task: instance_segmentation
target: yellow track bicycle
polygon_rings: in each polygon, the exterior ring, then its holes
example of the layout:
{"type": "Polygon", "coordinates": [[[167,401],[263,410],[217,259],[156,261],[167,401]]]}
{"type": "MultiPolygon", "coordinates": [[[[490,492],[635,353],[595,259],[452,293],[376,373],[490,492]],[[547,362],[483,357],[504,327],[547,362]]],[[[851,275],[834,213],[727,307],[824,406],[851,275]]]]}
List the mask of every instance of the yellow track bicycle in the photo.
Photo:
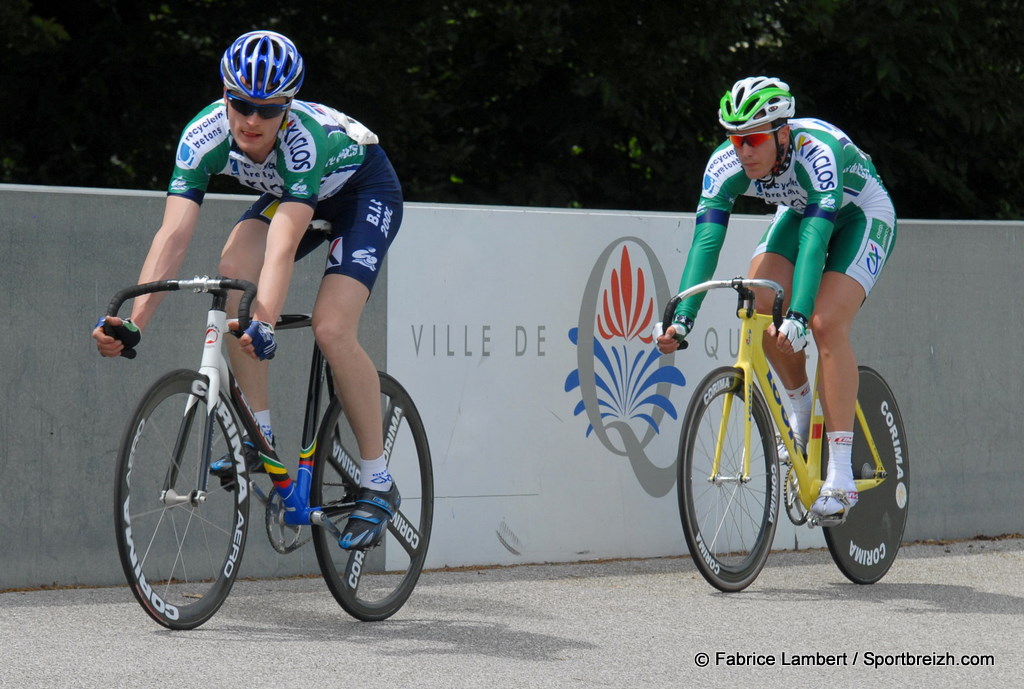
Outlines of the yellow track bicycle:
{"type": "MultiPolygon", "coordinates": [[[[797,447],[775,378],[762,348],[765,331],[773,321],[780,326],[784,289],[772,280],[737,279],[703,282],[675,296],[665,308],[663,326],[667,330],[678,303],[692,295],[727,287],[738,292],[737,316],[741,321],[738,358],[733,366],[714,369],[694,388],[681,431],[677,468],[677,485],[680,514],[686,541],[696,567],[710,584],[722,591],[737,592],[749,586],[762,571],[773,543],[781,502],[790,520],[797,525],[818,526],[809,509],[820,491],[828,459],[823,416],[816,381],[807,450],[797,447]],[[767,288],[776,292],[771,316],[755,311],[753,288],[767,288]],[[778,453],[780,443],[788,451],[789,459],[780,463],[778,453]]],[[[877,372],[861,365],[852,456],[859,501],[842,525],[823,527],[826,544],[839,570],[854,583],[871,584],[884,576],[898,553],[907,518],[909,499],[909,469],[905,427],[891,389],[877,372]]]]}

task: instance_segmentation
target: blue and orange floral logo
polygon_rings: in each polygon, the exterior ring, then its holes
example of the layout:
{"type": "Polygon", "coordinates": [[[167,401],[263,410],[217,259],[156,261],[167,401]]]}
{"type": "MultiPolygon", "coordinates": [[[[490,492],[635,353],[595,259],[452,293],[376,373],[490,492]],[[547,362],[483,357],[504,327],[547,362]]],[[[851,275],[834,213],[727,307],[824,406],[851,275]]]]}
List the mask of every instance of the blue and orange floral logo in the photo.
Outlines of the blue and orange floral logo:
{"type": "Polygon", "coordinates": [[[569,339],[577,348],[578,367],[565,380],[565,392],[580,391],[580,400],[573,409],[575,417],[585,414],[589,423],[585,432],[587,437],[595,434],[609,451],[629,458],[640,483],[648,493],[657,497],[666,494],[674,484],[674,466],[661,466],[647,457],[646,447],[660,431],[665,415],[677,420],[679,414],[670,398],[672,386],[685,386],[685,378],[680,370],[658,352],[651,331],[660,313],[660,307],[670,296],[663,270],[649,247],[638,238],[623,238],[606,248],[594,267],[582,301],[579,325],[569,330],[569,339]]]}

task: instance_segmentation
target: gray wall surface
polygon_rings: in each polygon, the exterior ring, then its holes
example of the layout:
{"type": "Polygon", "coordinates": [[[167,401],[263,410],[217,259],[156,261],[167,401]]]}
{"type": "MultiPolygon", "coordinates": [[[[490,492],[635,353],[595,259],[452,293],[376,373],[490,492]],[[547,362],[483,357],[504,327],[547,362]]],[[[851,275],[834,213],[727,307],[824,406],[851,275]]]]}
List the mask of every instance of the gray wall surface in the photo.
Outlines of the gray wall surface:
{"type": "MultiPolygon", "coordinates": [[[[0,416],[2,448],[0,502],[0,590],[27,586],[122,584],[112,526],[114,462],[126,419],[151,381],[170,368],[196,367],[209,297],[171,293],[145,335],[136,361],[99,358],[88,333],[115,291],[134,282],[162,213],[163,194],[0,185],[2,294],[5,413],[0,416]]],[[[857,321],[853,336],[860,361],[881,371],[895,391],[907,424],[912,480],[907,540],[991,536],[1022,531],[1015,499],[1020,492],[1022,353],[1016,342],[1024,327],[1024,309],[1015,293],[1015,276],[1024,254],[1024,223],[903,221],[894,255],[857,321]]],[[[281,356],[272,368],[274,423],[282,447],[296,446],[307,371],[310,333],[290,331],[280,335],[281,356]]],[[[210,195],[181,276],[215,273],[221,245],[251,197],[210,195]]],[[[282,558],[252,532],[240,576],[272,576],[318,571],[309,547],[282,558]]],[[[362,340],[379,367],[385,363],[386,273],[380,278],[365,315],[362,340]]],[[[309,311],[320,276],[323,251],[301,262],[285,310],[309,311]]],[[[416,223],[413,211],[404,222],[416,223]]]]}
{"type": "MultiPolygon", "coordinates": [[[[163,212],[164,194],[83,189],[59,189],[0,185],[0,239],[3,259],[0,312],[5,323],[20,325],[4,329],[2,384],[6,397],[0,427],[3,451],[0,500],[0,590],[19,586],[122,583],[113,530],[113,485],[116,456],[126,421],[150,383],[168,370],[198,367],[210,297],[186,292],[169,293],[145,333],[136,360],[101,358],[89,334],[115,292],[135,282],[163,212]]],[[[309,329],[279,333],[279,355],[271,369],[274,424],[280,447],[298,447],[312,341],[309,329]]],[[[255,197],[209,194],[180,277],[216,274],[221,249],[234,223],[255,197]]],[[[270,576],[319,572],[311,547],[281,558],[260,535],[257,511],[240,576],[270,576]]],[[[380,278],[364,314],[361,341],[379,367],[385,362],[386,271],[380,278]]],[[[318,250],[297,265],[285,312],[310,312],[327,252],[318,250]]]]}
{"type": "Polygon", "coordinates": [[[1024,532],[1016,505],[1022,489],[1021,456],[1024,445],[1024,414],[1021,404],[1024,387],[1024,351],[1019,343],[1024,330],[1024,305],[1019,297],[1021,264],[1024,260],[1024,222],[901,221],[894,254],[854,325],[853,342],[859,361],[880,371],[895,391],[907,429],[911,466],[911,508],[905,537],[909,539],[943,539],[1024,532]]]}

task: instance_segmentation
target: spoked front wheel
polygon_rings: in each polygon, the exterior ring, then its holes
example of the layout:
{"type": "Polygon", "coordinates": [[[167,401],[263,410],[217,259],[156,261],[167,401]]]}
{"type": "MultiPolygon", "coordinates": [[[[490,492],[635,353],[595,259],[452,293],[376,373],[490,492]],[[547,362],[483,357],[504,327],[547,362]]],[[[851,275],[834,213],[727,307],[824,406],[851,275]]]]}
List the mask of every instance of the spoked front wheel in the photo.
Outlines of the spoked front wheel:
{"type": "Polygon", "coordinates": [[[683,531],[695,566],[709,583],[720,590],[730,592],[742,590],[752,583],[763,567],[771,547],[777,523],[780,484],[773,426],[766,404],[757,388],[753,388],[749,471],[744,467],[744,421],[745,413],[743,375],[739,369],[724,366],[709,373],[693,392],[683,425],[678,462],[678,498],[683,531]],[[718,466],[714,462],[719,447],[720,451],[718,466]]]}
{"type": "MultiPolygon", "coordinates": [[[[870,368],[862,366],[859,370],[858,401],[864,414],[866,424],[878,450],[887,477],[879,486],[860,492],[859,499],[843,525],[824,529],[826,543],[835,563],[847,578],[858,584],[871,584],[882,578],[890,568],[900,547],[908,514],[910,477],[906,430],[892,391],[879,374],[870,368]]],[[[873,478],[875,470],[875,464],[859,422],[855,427],[852,454],[855,479],[873,478]]],[[[822,472],[826,472],[828,459],[827,444],[822,443],[822,472]]]]}
{"type": "MultiPolygon", "coordinates": [[[[433,508],[433,485],[431,459],[426,434],[419,414],[409,395],[396,380],[380,372],[384,446],[390,471],[401,494],[401,504],[380,545],[368,550],[344,550],[328,528],[314,527],[313,539],[318,561],[327,585],[338,602],[352,616],[366,622],[387,619],[402,607],[414,589],[425,561],[431,531],[433,508]]],[[[338,530],[343,531],[358,491],[360,463],[357,442],[339,401],[335,398],[326,413],[318,436],[310,499],[312,505],[320,506],[338,530]]]]}
{"type": "Polygon", "coordinates": [[[156,622],[173,629],[191,629],[207,621],[225,601],[237,574],[247,532],[249,495],[240,435],[242,428],[226,396],[222,395],[211,416],[206,377],[187,369],[166,374],[147,391],[129,422],[119,453],[116,472],[115,513],[117,545],[124,574],[138,602],[156,622]],[[211,461],[229,454],[235,466],[224,477],[204,476],[204,451],[208,442],[211,461]]]}

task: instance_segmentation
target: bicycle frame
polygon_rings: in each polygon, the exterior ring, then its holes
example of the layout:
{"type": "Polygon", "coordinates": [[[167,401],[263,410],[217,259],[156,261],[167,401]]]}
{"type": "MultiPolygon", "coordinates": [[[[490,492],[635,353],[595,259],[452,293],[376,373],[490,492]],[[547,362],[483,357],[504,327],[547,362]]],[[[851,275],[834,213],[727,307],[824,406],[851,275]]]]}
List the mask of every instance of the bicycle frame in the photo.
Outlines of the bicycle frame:
{"type": "MultiPolygon", "coordinates": [[[[781,324],[781,306],[784,296],[784,289],[774,281],[737,278],[729,281],[711,281],[699,284],[677,295],[666,308],[663,327],[667,330],[677,304],[688,297],[713,289],[727,287],[735,289],[738,293],[737,317],[742,321],[737,359],[733,365],[743,372],[744,399],[743,476],[724,477],[718,472],[725,439],[725,428],[733,398],[727,397],[716,444],[711,475],[707,478],[710,483],[748,482],[750,477],[753,388],[756,384],[763,393],[773,421],[786,448],[799,486],[799,498],[805,509],[809,509],[817,497],[824,482],[821,475],[821,458],[824,423],[818,387],[819,377],[816,372],[810,432],[805,452],[798,447],[775,378],[763,349],[765,332],[772,322],[781,324]],[[754,308],[753,287],[773,289],[776,294],[772,315],[758,313],[754,308]]],[[[874,462],[874,477],[855,479],[857,490],[862,492],[878,486],[886,479],[886,473],[877,448],[858,401],[856,408],[856,421],[874,462]]]]}
{"type": "MultiPolygon", "coordinates": [[[[251,442],[257,447],[263,466],[285,506],[284,519],[286,524],[297,526],[315,523],[317,508],[309,506],[309,500],[323,385],[327,381],[329,396],[333,396],[333,389],[322,352],[315,342],[309,379],[297,473],[294,481],[285,466],[260,430],[250,406],[228,365],[220,347],[216,346],[219,371],[215,374],[201,366],[200,372],[207,375],[227,376],[231,396],[251,442]]],[[[276,331],[309,326],[309,317],[285,316],[275,327],[276,331]]],[[[211,323],[218,318],[211,309],[211,323]]],[[[207,356],[204,350],[204,365],[207,356]]]]}
{"type": "MultiPolygon", "coordinates": [[[[420,415],[406,388],[386,373],[378,372],[384,454],[390,468],[393,453],[408,485],[404,504],[395,487],[388,493],[394,505],[386,524],[360,547],[343,537],[362,497],[359,433],[341,405],[326,357],[314,340],[297,471],[289,472],[261,428],[233,372],[222,346],[227,334],[238,335],[248,326],[257,287],[250,282],[227,278],[196,278],[189,280],[168,280],[134,285],[115,294],[106,313],[113,318],[126,300],[145,294],[186,289],[211,296],[199,368],[177,368],[164,374],[148,388],[129,419],[121,444],[116,469],[114,520],[121,567],[137,601],[155,622],[172,629],[192,629],[206,622],[220,608],[235,581],[251,526],[250,511],[253,496],[262,502],[265,531],[272,549],[281,554],[291,553],[311,541],[320,570],[335,600],[353,617],[367,621],[387,619],[402,607],[415,586],[425,561],[433,515],[433,483],[429,446],[420,415]],[[240,290],[237,327],[227,319],[228,291],[240,290]],[[265,473],[273,488],[256,475],[265,473]]],[[[274,327],[277,331],[311,326],[310,314],[281,315],[274,327]]],[[[120,355],[133,358],[134,347],[123,347],[120,355]]]]}
{"type": "MultiPolygon", "coordinates": [[[[294,526],[315,524],[326,528],[338,538],[342,535],[320,507],[309,504],[321,395],[325,378],[331,397],[334,392],[323,354],[315,343],[310,375],[298,472],[294,481],[260,430],[253,412],[231,371],[223,349],[224,336],[231,333],[225,308],[228,290],[235,289],[244,291],[239,307],[239,329],[243,331],[249,322],[249,306],[255,294],[255,286],[246,281],[220,278],[198,277],[191,280],[167,280],[130,287],[116,294],[108,308],[108,315],[116,315],[122,303],[128,299],[147,293],[187,289],[213,294],[213,302],[209,311],[199,372],[209,381],[205,393],[208,400],[219,400],[222,389],[226,388],[244,427],[244,434],[257,449],[264,466],[284,506],[284,523],[294,526]]],[[[195,489],[185,496],[166,488],[163,500],[166,505],[176,502],[203,502],[208,489],[211,443],[219,403],[209,404],[205,421],[203,455],[195,489]]],[[[193,421],[194,411],[200,399],[199,394],[192,394],[183,411],[179,442],[193,421]]],[[[277,325],[278,329],[305,327],[310,324],[310,316],[283,316],[277,325]]],[[[241,475],[245,473],[240,436],[236,447],[232,447],[241,475]]],[[[172,485],[176,477],[169,476],[165,486],[172,485]]],[[[175,453],[181,453],[181,448],[176,446],[175,453]]]]}

